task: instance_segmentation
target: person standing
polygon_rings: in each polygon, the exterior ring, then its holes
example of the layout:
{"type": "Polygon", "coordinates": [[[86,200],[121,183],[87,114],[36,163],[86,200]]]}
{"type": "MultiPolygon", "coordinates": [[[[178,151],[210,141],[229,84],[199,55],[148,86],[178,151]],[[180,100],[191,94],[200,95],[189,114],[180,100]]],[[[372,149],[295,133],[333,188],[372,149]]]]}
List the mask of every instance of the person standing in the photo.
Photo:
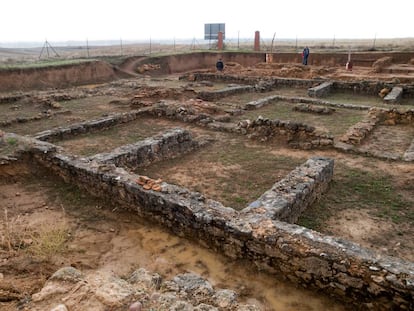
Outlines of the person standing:
{"type": "Polygon", "coordinates": [[[216,69],[221,72],[221,70],[222,72],[224,68],[224,64],[221,58],[217,61],[216,65],[216,69]]]}
{"type": "Polygon", "coordinates": [[[303,65],[307,65],[308,59],[310,52],[308,47],[306,46],[303,51],[302,54],[303,61],[302,62],[303,65]]]}

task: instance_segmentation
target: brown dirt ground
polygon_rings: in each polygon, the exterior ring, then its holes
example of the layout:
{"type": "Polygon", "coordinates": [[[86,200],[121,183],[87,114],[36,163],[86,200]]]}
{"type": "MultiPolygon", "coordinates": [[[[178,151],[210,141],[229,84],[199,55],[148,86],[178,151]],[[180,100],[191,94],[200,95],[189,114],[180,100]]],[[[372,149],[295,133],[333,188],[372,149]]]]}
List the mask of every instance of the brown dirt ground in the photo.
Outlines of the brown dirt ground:
{"type": "MultiPolygon", "coordinates": [[[[51,307],[50,303],[30,304],[30,295],[39,291],[47,279],[58,269],[63,266],[72,266],[86,273],[94,271],[122,276],[127,276],[135,269],[142,267],[160,274],[167,279],[179,273],[194,272],[209,280],[214,286],[233,289],[240,294],[239,300],[258,305],[265,310],[315,310],[328,309],[338,311],[346,310],[339,304],[307,290],[295,288],[266,274],[255,271],[248,263],[234,262],[196,244],[172,235],[159,226],[123,211],[112,204],[90,196],[66,184],[44,171],[33,171],[25,166],[9,167],[8,178],[3,178],[0,183],[0,191],[2,206],[1,221],[10,225],[8,230],[13,248],[10,252],[7,248],[0,249],[0,309],[5,310],[43,310],[51,307]],[[45,230],[60,230],[66,235],[63,249],[47,251],[46,247],[40,253],[38,235],[45,230]],[[7,208],[7,222],[4,212],[7,208]]],[[[6,230],[3,226],[0,230],[3,236],[6,230]]],[[[70,310],[80,310],[75,306],[71,306],[70,310]]]]}

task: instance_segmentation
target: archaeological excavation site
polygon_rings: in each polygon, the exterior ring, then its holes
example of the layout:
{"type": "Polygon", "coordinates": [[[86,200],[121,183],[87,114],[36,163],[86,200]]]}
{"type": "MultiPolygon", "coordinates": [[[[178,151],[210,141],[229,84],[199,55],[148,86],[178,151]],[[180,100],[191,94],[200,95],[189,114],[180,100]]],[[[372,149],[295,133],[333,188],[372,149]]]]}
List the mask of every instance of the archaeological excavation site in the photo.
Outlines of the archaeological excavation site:
{"type": "Polygon", "coordinates": [[[353,55],[353,67],[347,68],[347,53],[312,53],[307,66],[302,65],[298,53],[245,53],[209,51],[155,56],[130,56],[116,62],[98,58],[51,66],[0,69],[0,310],[273,310],[414,310],[414,54],[407,52],[361,52],[353,55]],[[225,69],[217,72],[215,64],[221,57],[225,69]]]}

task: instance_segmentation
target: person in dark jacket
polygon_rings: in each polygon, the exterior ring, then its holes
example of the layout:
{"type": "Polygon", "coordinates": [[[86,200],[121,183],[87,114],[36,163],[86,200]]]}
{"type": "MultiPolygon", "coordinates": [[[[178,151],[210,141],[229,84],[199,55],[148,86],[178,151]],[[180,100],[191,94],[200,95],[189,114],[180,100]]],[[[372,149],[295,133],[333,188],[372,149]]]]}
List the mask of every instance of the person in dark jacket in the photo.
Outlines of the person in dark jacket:
{"type": "Polygon", "coordinates": [[[302,62],[303,65],[307,65],[308,59],[310,52],[308,47],[306,46],[303,51],[302,54],[303,61],[302,62]]]}
{"type": "Polygon", "coordinates": [[[216,65],[216,69],[221,72],[221,70],[222,72],[224,68],[224,64],[221,58],[217,61],[216,65]]]}

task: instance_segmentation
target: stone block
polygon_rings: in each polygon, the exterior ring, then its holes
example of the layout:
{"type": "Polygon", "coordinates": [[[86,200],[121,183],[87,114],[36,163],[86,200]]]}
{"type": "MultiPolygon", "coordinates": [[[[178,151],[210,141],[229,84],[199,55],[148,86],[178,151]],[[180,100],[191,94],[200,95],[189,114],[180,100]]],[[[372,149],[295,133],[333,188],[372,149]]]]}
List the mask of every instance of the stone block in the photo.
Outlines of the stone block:
{"type": "Polygon", "coordinates": [[[308,96],[313,97],[323,97],[327,96],[330,92],[332,88],[333,84],[333,82],[323,82],[323,83],[319,85],[308,89],[308,96]]]}
{"type": "Polygon", "coordinates": [[[383,98],[384,102],[392,104],[398,103],[402,97],[403,92],[403,88],[401,87],[393,87],[390,93],[389,93],[383,98]]]}

